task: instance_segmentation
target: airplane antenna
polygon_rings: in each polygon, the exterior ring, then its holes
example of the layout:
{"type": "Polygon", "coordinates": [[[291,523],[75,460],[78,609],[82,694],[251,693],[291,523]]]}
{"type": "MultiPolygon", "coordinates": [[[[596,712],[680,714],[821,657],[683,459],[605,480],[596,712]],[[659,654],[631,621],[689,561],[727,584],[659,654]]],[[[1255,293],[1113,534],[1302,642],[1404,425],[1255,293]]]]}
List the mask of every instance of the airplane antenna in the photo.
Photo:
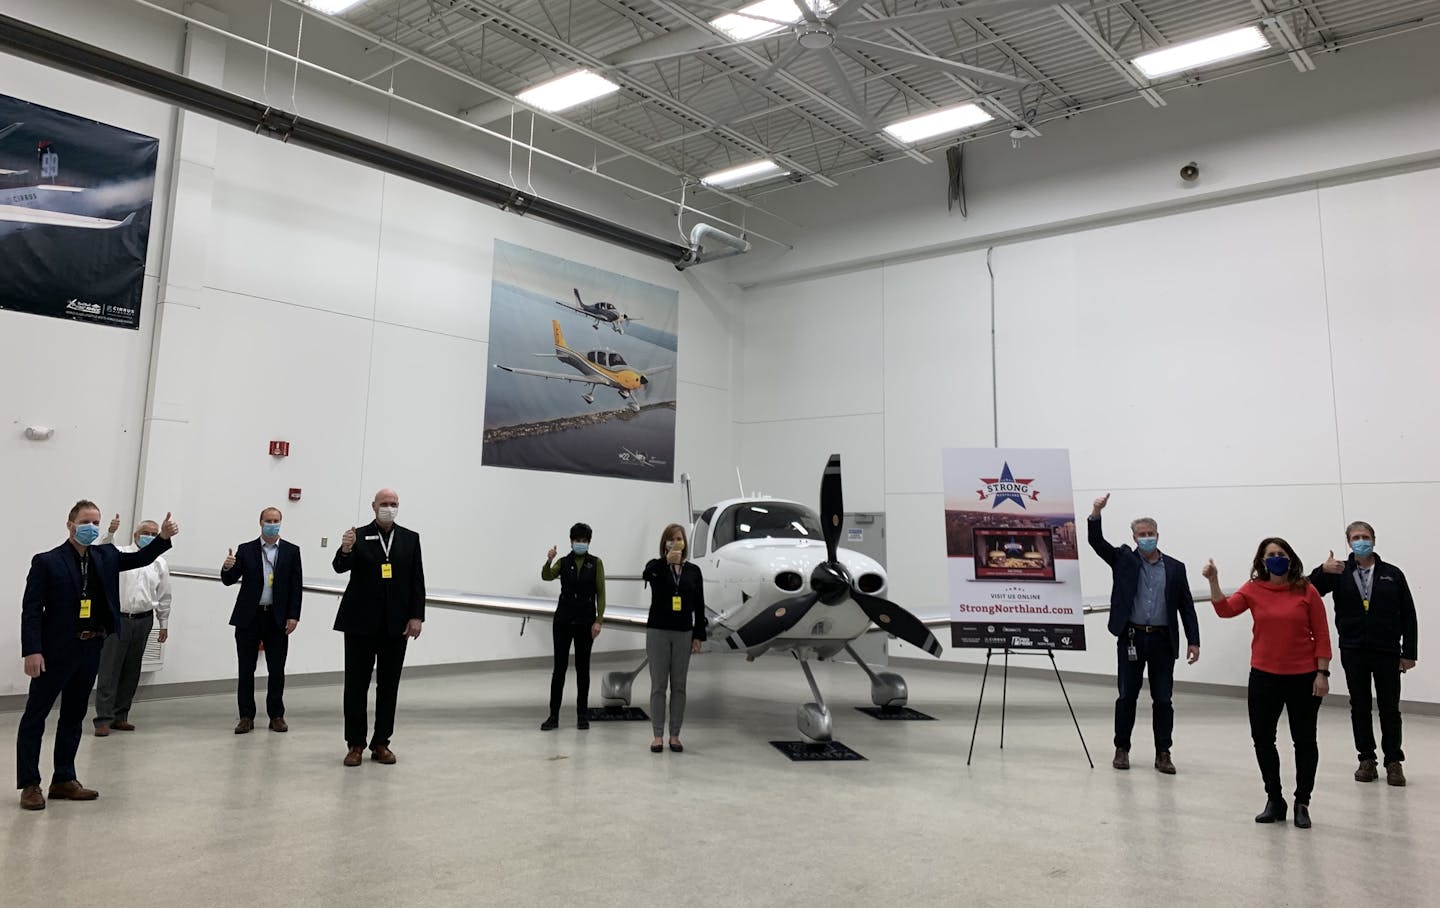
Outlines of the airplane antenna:
{"type": "Polygon", "coordinates": [[[740,470],[738,466],[736,468],[737,484],[739,488],[739,494],[741,498],[745,497],[745,493],[740,470]]]}

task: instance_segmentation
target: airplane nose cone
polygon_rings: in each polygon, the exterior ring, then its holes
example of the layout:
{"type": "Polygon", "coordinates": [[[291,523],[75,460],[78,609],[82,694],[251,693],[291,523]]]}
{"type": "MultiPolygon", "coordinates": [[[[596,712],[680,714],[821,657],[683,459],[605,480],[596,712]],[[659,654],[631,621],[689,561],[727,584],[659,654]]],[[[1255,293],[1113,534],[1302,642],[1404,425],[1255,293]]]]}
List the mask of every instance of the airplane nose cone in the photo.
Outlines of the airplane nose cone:
{"type": "Polygon", "coordinates": [[[818,594],[821,601],[828,605],[834,605],[848,598],[851,588],[851,578],[844,566],[834,562],[825,562],[816,566],[811,575],[811,587],[818,594]]]}
{"type": "Polygon", "coordinates": [[[639,384],[643,386],[649,384],[648,378],[642,375],[641,375],[639,379],[639,384]]]}

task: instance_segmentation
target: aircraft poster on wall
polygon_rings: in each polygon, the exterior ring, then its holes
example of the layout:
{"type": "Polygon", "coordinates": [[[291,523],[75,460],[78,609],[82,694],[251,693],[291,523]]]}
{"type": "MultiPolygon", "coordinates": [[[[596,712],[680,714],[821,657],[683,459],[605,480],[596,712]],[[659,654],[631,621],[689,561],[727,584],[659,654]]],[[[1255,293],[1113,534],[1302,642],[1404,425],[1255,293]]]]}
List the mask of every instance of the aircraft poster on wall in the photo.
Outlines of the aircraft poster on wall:
{"type": "Polygon", "coordinates": [[[942,450],[948,578],[952,627],[952,646],[970,648],[1085,650],[1077,533],[1068,451],[1056,449],[963,448],[942,450]]]}
{"type": "Polygon", "coordinates": [[[138,329],[158,154],[157,139],[0,94],[0,261],[5,262],[5,280],[0,283],[0,308],[133,329],[138,329]]]}
{"type": "Polygon", "coordinates": [[[674,475],[678,332],[678,291],[497,240],[494,247],[487,387],[482,465],[617,477],[669,483],[674,475]]]}

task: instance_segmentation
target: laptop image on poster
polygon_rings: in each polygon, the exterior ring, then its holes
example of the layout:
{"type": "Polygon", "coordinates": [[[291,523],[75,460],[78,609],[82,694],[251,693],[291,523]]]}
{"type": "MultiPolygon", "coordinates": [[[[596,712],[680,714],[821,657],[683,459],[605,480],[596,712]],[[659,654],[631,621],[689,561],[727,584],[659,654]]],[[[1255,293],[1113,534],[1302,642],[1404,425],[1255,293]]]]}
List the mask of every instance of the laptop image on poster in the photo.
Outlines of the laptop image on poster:
{"type": "Polygon", "coordinates": [[[973,529],[975,581],[1011,581],[1015,580],[1057,582],[1051,533],[1048,528],[1023,527],[986,527],[973,529]]]}

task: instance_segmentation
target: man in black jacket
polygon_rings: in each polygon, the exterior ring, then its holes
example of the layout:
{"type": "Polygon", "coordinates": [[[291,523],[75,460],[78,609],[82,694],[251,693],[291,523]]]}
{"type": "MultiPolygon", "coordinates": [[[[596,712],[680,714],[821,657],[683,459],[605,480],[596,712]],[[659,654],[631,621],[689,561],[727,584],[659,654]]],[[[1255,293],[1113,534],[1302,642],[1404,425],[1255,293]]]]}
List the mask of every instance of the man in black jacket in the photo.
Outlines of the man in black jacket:
{"type": "Polygon", "coordinates": [[[222,565],[221,579],[226,586],[242,583],[229,622],[235,629],[238,663],[237,695],[239,719],[233,733],[244,734],[253,730],[256,711],[254,680],[260,646],[263,642],[268,673],[266,703],[269,728],[275,732],[288,732],[283,700],[288,637],[296,628],[300,619],[303,582],[301,551],[298,546],[280,538],[282,515],[278,508],[270,507],[260,512],[260,538],[240,544],[238,552],[231,550],[222,565]]]}
{"type": "Polygon", "coordinates": [[[376,713],[373,733],[368,741],[373,761],[393,765],[397,760],[389,745],[393,729],[398,690],[408,638],[420,636],[424,615],[426,595],[419,535],[394,523],[398,514],[398,492],[385,488],[375,495],[371,505],[377,519],[364,527],[347,529],[332,562],[335,572],[351,574],[340,603],[333,629],[345,634],[344,716],[348,752],[343,762],[346,767],[360,766],[366,745],[368,720],[367,701],[372,674],[376,683],[376,713]]]}
{"type": "Polygon", "coordinates": [[[1087,528],[1089,545],[1112,568],[1112,589],[1108,628],[1117,638],[1119,696],[1116,702],[1113,768],[1128,771],[1131,740],[1139,693],[1148,667],[1152,702],[1152,719],[1156,750],[1155,769],[1166,774],[1175,774],[1172,756],[1174,666],[1179,656],[1179,626],[1183,624],[1187,645],[1187,663],[1194,664],[1200,656],[1198,623],[1184,564],[1158,550],[1158,526],[1154,518],[1139,518],[1130,523],[1136,548],[1111,546],[1103,537],[1100,514],[1110,498],[1109,492],[1094,501],[1087,528]]]}
{"type": "Polygon", "coordinates": [[[1414,601],[1403,572],[1374,553],[1375,532],[1367,522],[1354,521],[1345,529],[1351,554],[1344,563],[1336,559],[1332,550],[1327,560],[1310,574],[1310,581],[1321,595],[1332,594],[1341,661],[1350,694],[1352,727],[1359,763],[1353,778],[1364,783],[1377,780],[1376,746],[1371,715],[1371,685],[1373,680],[1381,727],[1381,745],[1388,785],[1403,786],[1407,783],[1402,768],[1404,756],[1401,746],[1402,723],[1400,710],[1401,674],[1414,667],[1417,657],[1417,617],[1414,601]]]}

